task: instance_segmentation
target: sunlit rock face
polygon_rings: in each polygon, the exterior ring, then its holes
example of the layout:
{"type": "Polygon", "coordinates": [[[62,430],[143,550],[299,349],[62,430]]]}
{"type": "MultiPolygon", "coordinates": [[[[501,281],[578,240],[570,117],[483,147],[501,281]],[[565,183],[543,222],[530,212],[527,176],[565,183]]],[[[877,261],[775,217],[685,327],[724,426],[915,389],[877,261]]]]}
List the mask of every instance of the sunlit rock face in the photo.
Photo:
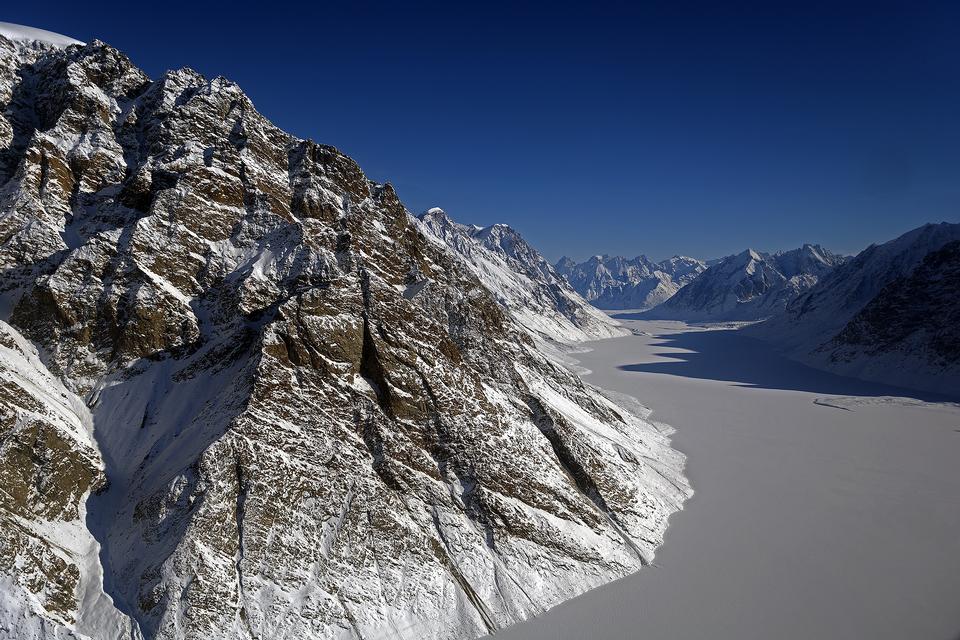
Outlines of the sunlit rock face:
{"type": "Polygon", "coordinates": [[[182,69],[152,81],[120,52],[100,42],[62,48],[0,37],[0,286],[4,324],[0,344],[0,465],[8,493],[0,501],[0,629],[22,638],[462,638],[481,636],[642,567],[662,540],[667,518],[689,494],[680,454],[669,448],[666,430],[610,399],[540,353],[530,335],[460,257],[424,235],[389,185],[371,183],[353,161],[335,149],[287,135],[264,118],[235,84],[182,69]]]}

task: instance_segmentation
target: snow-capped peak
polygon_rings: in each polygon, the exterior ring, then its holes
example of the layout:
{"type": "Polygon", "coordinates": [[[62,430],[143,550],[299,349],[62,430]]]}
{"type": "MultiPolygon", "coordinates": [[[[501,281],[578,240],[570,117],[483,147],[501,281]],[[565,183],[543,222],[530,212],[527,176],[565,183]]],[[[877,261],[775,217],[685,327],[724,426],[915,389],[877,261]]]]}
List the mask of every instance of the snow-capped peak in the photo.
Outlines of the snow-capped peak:
{"type": "Polygon", "coordinates": [[[843,262],[842,258],[814,245],[805,245],[797,249],[769,254],[749,248],[738,254],[726,257],[711,266],[651,313],[651,317],[693,320],[754,320],[779,313],[795,297],[815,284],[818,279],[843,262]]]}
{"type": "Polygon", "coordinates": [[[10,40],[19,41],[37,41],[58,47],[65,47],[76,44],[82,45],[86,43],[61,34],[27,26],[4,22],[0,22],[0,35],[10,40]]]}
{"type": "Polygon", "coordinates": [[[618,309],[648,309],[666,300],[685,284],[690,281],[706,267],[702,262],[689,258],[675,257],[656,264],[644,255],[629,259],[620,256],[596,255],[579,264],[565,258],[557,263],[556,268],[567,280],[576,291],[601,308],[618,309]]]}
{"type": "Polygon", "coordinates": [[[546,338],[554,342],[569,343],[621,335],[627,332],[581,298],[539,252],[527,243],[519,233],[507,224],[499,223],[484,227],[458,223],[445,214],[431,213],[440,209],[431,209],[417,217],[425,231],[454,251],[464,263],[494,293],[496,298],[535,339],[546,338]]]}

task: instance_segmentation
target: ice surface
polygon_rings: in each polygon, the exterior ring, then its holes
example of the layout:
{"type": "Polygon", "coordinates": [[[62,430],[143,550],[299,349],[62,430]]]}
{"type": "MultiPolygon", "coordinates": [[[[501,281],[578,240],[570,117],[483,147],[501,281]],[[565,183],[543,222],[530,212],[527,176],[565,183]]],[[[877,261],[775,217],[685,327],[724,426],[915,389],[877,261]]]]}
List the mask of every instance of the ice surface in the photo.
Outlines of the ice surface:
{"type": "Polygon", "coordinates": [[[594,350],[576,357],[593,372],[586,381],[640,397],[655,411],[651,416],[676,426],[673,444],[689,456],[687,473],[697,493],[682,512],[672,517],[665,545],[658,551],[655,567],[575,599],[538,618],[499,633],[496,640],[527,640],[720,638],[843,639],[951,638],[960,630],[960,509],[956,508],[960,487],[960,406],[928,402],[910,392],[824,373],[778,356],[767,345],[727,330],[690,330],[679,323],[629,321],[625,324],[643,334],[589,344],[594,350]]]}

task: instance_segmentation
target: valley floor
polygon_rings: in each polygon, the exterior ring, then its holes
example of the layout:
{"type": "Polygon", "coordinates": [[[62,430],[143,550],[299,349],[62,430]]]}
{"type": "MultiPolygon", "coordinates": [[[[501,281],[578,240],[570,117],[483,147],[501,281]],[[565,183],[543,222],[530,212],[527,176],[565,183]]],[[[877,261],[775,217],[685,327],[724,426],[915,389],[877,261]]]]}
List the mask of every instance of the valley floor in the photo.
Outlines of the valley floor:
{"type": "Polygon", "coordinates": [[[627,320],[624,324],[645,334],[590,343],[592,351],[577,355],[590,383],[640,398],[654,411],[652,418],[675,426],[674,445],[689,456],[686,470],[696,493],[672,522],[653,567],[566,603],[537,618],[499,633],[496,640],[753,639],[923,638],[956,640],[960,631],[960,405],[925,401],[915,393],[835,376],[780,358],[767,346],[728,330],[702,330],[677,323],[627,320]]]}

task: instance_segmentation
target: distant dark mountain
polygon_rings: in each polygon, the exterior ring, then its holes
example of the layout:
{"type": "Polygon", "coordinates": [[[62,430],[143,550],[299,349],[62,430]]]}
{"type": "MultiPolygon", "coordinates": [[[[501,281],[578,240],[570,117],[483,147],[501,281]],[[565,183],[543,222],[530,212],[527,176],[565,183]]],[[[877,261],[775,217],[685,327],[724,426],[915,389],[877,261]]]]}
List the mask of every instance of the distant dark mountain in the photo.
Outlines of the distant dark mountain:
{"type": "Polygon", "coordinates": [[[819,283],[792,301],[783,314],[746,330],[748,334],[771,341],[789,355],[813,365],[848,375],[910,387],[960,395],[960,224],[927,224],[885,244],[871,246],[821,279],[819,283]]]}
{"type": "Polygon", "coordinates": [[[595,306],[606,309],[649,309],[668,299],[705,269],[705,263],[693,258],[678,256],[656,263],[641,255],[632,259],[615,256],[595,256],[579,264],[567,257],[562,258],[555,265],[557,272],[564,276],[574,289],[595,306]]]}
{"type": "Polygon", "coordinates": [[[805,244],[799,249],[771,254],[758,252],[751,249],[716,262],[683,287],[673,296],[647,314],[651,318],[675,319],[695,321],[729,321],[755,320],[774,315],[784,310],[789,302],[815,284],[821,278],[843,262],[843,258],[816,245],[805,244]]]}

